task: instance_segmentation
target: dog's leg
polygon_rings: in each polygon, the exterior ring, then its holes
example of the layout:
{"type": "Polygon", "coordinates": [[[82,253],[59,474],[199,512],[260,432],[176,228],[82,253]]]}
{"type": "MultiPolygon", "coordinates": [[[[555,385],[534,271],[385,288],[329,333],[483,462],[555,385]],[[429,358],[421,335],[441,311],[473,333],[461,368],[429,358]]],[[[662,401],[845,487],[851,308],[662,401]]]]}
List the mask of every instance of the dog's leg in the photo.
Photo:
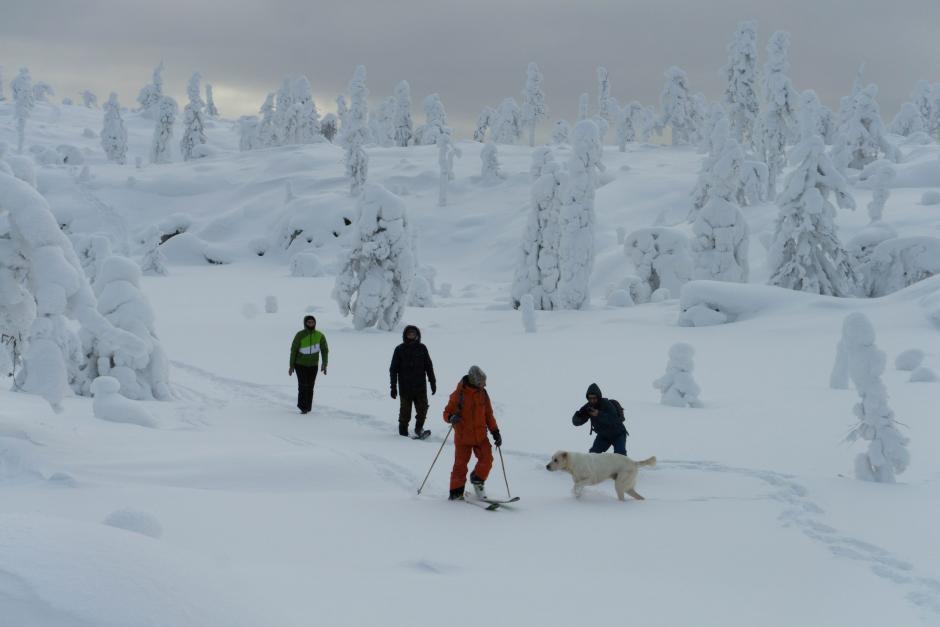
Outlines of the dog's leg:
{"type": "Polygon", "coordinates": [[[576,498],[581,498],[584,488],[587,484],[579,481],[575,481],[572,489],[573,493],[576,498]]]}
{"type": "Polygon", "coordinates": [[[645,500],[645,498],[641,495],[631,488],[631,489],[627,490],[627,494],[628,494],[632,497],[637,500],[645,500]]]}
{"type": "Polygon", "coordinates": [[[618,498],[621,502],[625,500],[624,492],[621,486],[616,484],[615,485],[618,498]]]}

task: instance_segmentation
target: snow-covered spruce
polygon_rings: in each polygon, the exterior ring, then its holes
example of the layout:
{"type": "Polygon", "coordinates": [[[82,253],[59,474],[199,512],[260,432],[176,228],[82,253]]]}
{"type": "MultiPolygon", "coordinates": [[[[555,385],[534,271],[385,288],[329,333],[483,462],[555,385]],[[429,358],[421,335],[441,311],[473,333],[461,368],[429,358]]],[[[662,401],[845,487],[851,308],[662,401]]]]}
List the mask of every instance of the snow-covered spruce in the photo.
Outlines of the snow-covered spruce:
{"type": "Polygon", "coordinates": [[[777,179],[786,164],[786,146],[794,135],[796,123],[797,94],[788,77],[790,37],[788,32],[777,31],[771,37],[767,46],[767,61],[764,67],[763,82],[764,110],[759,119],[754,143],[756,150],[768,168],[768,185],[771,196],[776,195],[777,179]]]}
{"type": "Polygon", "coordinates": [[[275,93],[268,93],[266,98],[259,111],[261,115],[261,119],[258,130],[257,140],[254,144],[258,147],[270,147],[276,145],[278,135],[275,118],[275,93]]]}
{"type": "Polygon", "coordinates": [[[741,206],[756,204],[764,200],[767,186],[767,166],[761,162],[744,159],[743,149],[730,136],[730,122],[726,115],[720,114],[714,121],[709,141],[705,142],[708,147],[709,153],[703,160],[695,186],[692,192],[692,205],[688,220],[694,223],[699,211],[712,198],[716,196],[728,199],[741,206]],[[728,176],[722,175],[717,179],[714,170],[716,165],[725,155],[740,153],[741,159],[735,175],[728,176]]]}
{"type": "Polygon", "coordinates": [[[156,333],[154,313],[149,301],[140,288],[141,270],[135,262],[123,256],[112,256],[104,261],[93,285],[97,298],[98,310],[115,328],[122,329],[136,336],[145,345],[146,355],[142,357],[122,346],[116,348],[109,363],[99,361],[98,373],[116,378],[120,383],[124,396],[137,400],[170,400],[168,360],[156,333]]]}
{"type": "Polygon", "coordinates": [[[411,101],[410,86],[407,81],[403,80],[396,85],[394,93],[395,103],[394,122],[394,133],[395,145],[402,147],[406,147],[412,142],[414,134],[411,112],[411,101]]]}
{"type": "Polygon", "coordinates": [[[151,82],[140,89],[137,99],[141,112],[147,117],[156,118],[157,108],[160,104],[163,97],[163,84],[162,73],[165,67],[163,61],[153,70],[151,82]]]}
{"type": "Polygon", "coordinates": [[[262,147],[259,136],[260,126],[260,119],[256,116],[242,116],[238,119],[239,139],[239,151],[247,151],[262,147]]]}
{"type": "Polygon", "coordinates": [[[103,126],[100,136],[101,145],[109,161],[122,165],[126,163],[127,145],[127,131],[120,110],[117,95],[113,91],[104,107],[104,117],[103,126]]]}
{"type": "Polygon", "coordinates": [[[368,116],[368,90],[365,85],[366,75],[366,68],[360,64],[356,69],[349,83],[349,90],[351,98],[350,107],[345,116],[340,133],[341,137],[340,142],[346,149],[345,159],[346,173],[350,180],[350,193],[353,197],[360,193],[367,179],[368,167],[368,158],[364,149],[370,138],[367,122],[368,116]]]}
{"type": "Polygon", "coordinates": [[[383,330],[393,330],[402,317],[415,273],[414,245],[404,202],[379,184],[366,183],[358,203],[359,216],[352,228],[352,247],[346,254],[332,293],[343,315],[352,315],[354,328],[361,329],[374,326],[383,330]]]}
{"type": "Polygon", "coordinates": [[[870,321],[864,314],[857,312],[848,315],[843,322],[842,343],[846,351],[850,377],[860,397],[860,401],[852,408],[860,423],[845,437],[849,443],[861,439],[869,442],[866,452],[858,454],[855,461],[855,477],[862,480],[891,483],[895,483],[895,475],[904,471],[909,464],[910,456],[906,447],[909,440],[899,432],[894,419],[894,413],[887,404],[888,394],[881,378],[885,367],[886,355],[875,346],[875,331],[870,321]]]}
{"type": "Polygon", "coordinates": [[[557,308],[557,292],[559,279],[560,211],[562,196],[563,174],[549,147],[540,147],[533,151],[531,169],[532,185],[529,216],[527,221],[511,290],[511,298],[514,307],[520,307],[523,296],[532,295],[535,309],[549,310],[557,308]]]}
{"type": "Polygon", "coordinates": [[[281,133],[284,143],[289,144],[311,144],[323,141],[319,113],[313,98],[311,86],[307,77],[302,75],[292,80],[290,84],[291,93],[290,106],[289,110],[285,113],[284,126],[281,133]]]}
{"type": "Polygon", "coordinates": [[[925,355],[923,351],[919,349],[909,349],[902,352],[896,357],[895,364],[896,369],[903,371],[913,371],[921,365],[924,359],[925,355]]]}
{"type": "Polygon", "coordinates": [[[157,428],[157,423],[147,410],[139,403],[120,394],[122,387],[118,379],[110,376],[99,376],[92,382],[91,389],[93,396],[92,407],[94,416],[98,419],[113,422],[134,424],[142,427],[157,428]]]}
{"type": "Polygon", "coordinates": [[[487,142],[484,146],[480,153],[481,163],[481,182],[490,185],[500,182],[503,178],[500,168],[497,148],[494,142],[487,142]]]}
{"type": "Polygon", "coordinates": [[[167,266],[167,259],[161,247],[161,235],[158,229],[154,228],[148,232],[146,240],[146,249],[140,265],[141,271],[144,275],[153,276],[167,276],[169,273],[167,266]]]}
{"type": "Polygon", "coordinates": [[[491,123],[491,140],[496,143],[501,144],[513,144],[517,143],[521,136],[523,130],[521,112],[518,105],[514,99],[510,97],[503,100],[497,109],[493,120],[491,123]]]}
{"type": "Polygon", "coordinates": [[[590,297],[589,285],[594,263],[594,238],[595,218],[594,203],[596,183],[596,171],[605,171],[602,161],[602,150],[597,126],[592,120],[581,120],[574,128],[571,140],[571,150],[566,177],[562,190],[562,202],[560,211],[559,278],[556,306],[562,309],[581,309],[588,305],[590,297]]]}
{"type": "Polygon", "coordinates": [[[432,93],[425,98],[423,105],[426,120],[424,125],[419,126],[415,131],[415,143],[418,145],[435,145],[437,142],[437,138],[447,127],[447,116],[442,101],[437,93],[432,93]]]}
{"type": "Polygon", "coordinates": [[[526,294],[521,297],[520,307],[522,322],[525,332],[530,333],[535,333],[537,329],[535,308],[533,295],[529,294],[526,294]]]}
{"type": "Polygon", "coordinates": [[[220,115],[214,101],[213,88],[212,84],[206,83],[205,88],[206,100],[206,113],[211,117],[216,118],[220,115]]]}
{"type": "Polygon", "coordinates": [[[887,129],[892,133],[908,137],[916,133],[926,132],[927,127],[924,119],[921,115],[915,104],[911,102],[904,102],[887,129]]]}
{"type": "Polygon", "coordinates": [[[439,177],[439,191],[438,206],[446,206],[447,202],[447,191],[449,182],[455,179],[453,164],[454,159],[462,156],[460,149],[454,144],[451,134],[451,129],[447,128],[440,132],[437,137],[438,159],[440,172],[439,177]]]}
{"type": "Polygon", "coordinates": [[[638,101],[632,101],[623,107],[620,107],[616,113],[616,133],[620,152],[625,152],[627,143],[637,141],[641,134],[638,130],[640,124],[643,111],[643,107],[638,101]]]}
{"type": "Polygon", "coordinates": [[[673,294],[679,294],[682,286],[691,279],[693,265],[687,238],[677,230],[660,227],[637,230],[626,237],[624,243],[625,254],[630,258],[643,285],[642,289],[632,289],[632,296],[636,303],[647,302],[652,293],[661,288],[666,288],[673,294]]]}
{"type": "Polygon", "coordinates": [[[728,62],[722,70],[726,81],[724,103],[729,113],[733,137],[743,145],[749,145],[752,139],[753,131],[759,111],[757,65],[757,23],[752,21],[740,22],[728,47],[728,62]]]}
{"type": "Polygon", "coordinates": [[[888,160],[897,162],[901,159],[898,150],[889,140],[881,118],[876,98],[878,90],[876,85],[871,84],[852,95],[846,102],[846,109],[839,114],[844,118],[837,131],[837,138],[833,151],[833,161],[841,167],[847,167],[860,170],[883,155],[888,160]]]}
{"type": "Polygon", "coordinates": [[[535,147],[535,129],[539,121],[547,117],[548,111],[545,101],[545,95],[542,89],[542,75],[536,63],[530,62],[527,67],[525,87],[523,91],[523,101],[521,113],[521,125],[528,130],[529,147],[535,147]]]}
{"type": "Polygon", "coordinates": [[[178,110],[177,102],[169,96],[163,96],[159,103],[155,107],[155,124],[150,153],[150,162],[156,164],[170,162],[170,143],[172,139],[174,125],[178,110]]]}
{"type": "Polygon", "coordinates": [[[370,113],[370,127],[373,140],[377,145],[384,147],[390,147],[396,145],[395,134],[396,136],[395,122],[396,102],[395,98],[390,96],[382,100],[377,110],[373,109],[370,113]]]}
{"type": "Polygon", "coordinates": [[[332,143],[338,132],[339,121],[337,116],[333,113],[326,113],[320,121],[320,128],[322,136],[329,142],[332,143]]]}
{"type": "Polygon", "coordinates": [[[798,110],[799,128],[799,140],[803,141],[815,135],[819,135],[827,146],[835,141],[836,130],[833,112],[819,101],[817,94],[812,90],[806,90],[800,93],[798,110]]]}
{"type": "Polygon", "coordinates": [[[881,221],[883,215],[883,211],[890,194],[888,186],[895,177],[896,173],[894,166],[886,160],[879,160],[872,163],[863,171],[862,175],[871,185],[873,192],[872,199],[867,206],[868,212],[871,222],[881,221]]]}
{"type": "Polygon", "coordinates": [[[768,255],[768,264],[771,270],[770,284],[785,288],[835,296],[851,296],[857,287],[857,278],[847,253],[838,237],[834,220],[836,210],[829,197],[834,194],[839,207],[854,209],[855,205],[845,180],[832,163],[824,150],[822,139],[817,135],[804,140],[791,151],[790,162],[798,164],[788,177],[777,201],[780,212],[776,223],[774,237],[768,255]]]}
{"type": "Polygon", "coordinates": [[[114,326],[98,312],[98,304],[71,243],[63,233],[44,198],[26,183],[0,172],[0,213],[5,214],[7,232],[0,231],[0,240],[9,242],[0,249],[3,298],[0,302],[0,321],[14,320],[19,328],[29,328],[23,347],[25,364],[18,374],[17,385],[26,391],[41,395],[57,410],[69,390],[86,395],[101,363],[114,363],[118,351],[139,363],[147,360],[147,348],[140,339],[114,326]]]}
{"type": "Polygon", "coordinates": [[[205,104],[201,97],[200,83],[201,75],[196,71],[189,80],[187,91],[189,100],[183,111],[183,129],[180,144],[181,157],[186,161],[205,156],[201,147],[208,142],[205,130],[205,104]]]}
{"type": "Polygon", "coordinates": [[[661,391],[661,404],[678,407],[703,407],[699,399],[700,389],[693,378],[694,362],[693,364],[694,351],[693,347],[684,343],[676,343],[669,350],[666,371],[662,377],[653,382],[653,387],[661,391]]]}
{"type": "Polygon", "coordinates": [[[563,120],[557,120],[553,128],[552,139],[552,144],[559,145],[567,144],[569,140],[570,130],[570,125],[567,121],[562,119],[563,120]]]}
{"type": "Polygon", "coordinates": [[[98,107],[98,101],[97,97],[94,93],[89,90],[84,90],[81,95],[83,104],[86,108],[97,109],[98,107]]]}
{"type": "Polygon", "coordinates": [[[24,67],[20,69],[18,76],[10,83],[14,107],[13,116],[16,123],[18,148],[17,152],[22,154],[24,149],[26,125],[34,107],[35,101],[32,86],[32,80],[28,69],[24,67]]]}
{"type": "Polygon", "coordinates": [[[473,140],[482,143],[486,141],[486,134],[495,118],[496,112],[492,107],[484,106],[477,118],[477,120],[473,135],[473,140]]]}
{"type": "Polygon", "coordinates": [[[666,82],[661,97],[662,116],[657,125],[660,129],[668,126],[671,130],[671,141],[673,146],[688,144],[691,140],[695,130],[693,126],[693,104],[687,85],[687,76],[685,72],[676,66],[672,66],[665,73],[666,82]]]}
{"type": "Polygon", "coordinates": [[[598,117],[610,124],[615,122],[619,106],[611,95],[611,91],[608,70],[602,66],[596,67],[596,74],[598,86],[598,117]]]}

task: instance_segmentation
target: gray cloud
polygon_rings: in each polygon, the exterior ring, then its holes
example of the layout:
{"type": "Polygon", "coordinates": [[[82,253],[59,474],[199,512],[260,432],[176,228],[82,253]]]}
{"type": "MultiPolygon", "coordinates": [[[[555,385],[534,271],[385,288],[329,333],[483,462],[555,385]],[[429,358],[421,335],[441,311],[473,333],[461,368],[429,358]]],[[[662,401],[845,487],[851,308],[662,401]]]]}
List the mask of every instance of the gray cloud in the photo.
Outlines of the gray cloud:
{"type": "Polygon", "coordinates": [[[792,34],[791,76],[798,89],[814,88],[831,107],[850,89],[858,64],[866,62],[866,79],[879,84],[883,116],[890,118],[918,79],[940,80],[939,2],[935,0],[848,0],[772,2],[739,0],[580,1],[480,0],[469,2],[410,0],[332,3],[304,0],[148,0],[40,0],[36,2],[0,1],[0,60],[8,79],[19,65],[29,65],[35,78],[51,82],[60,97],[90,88],[102,97],[114,90],[129,105],[159,59],[167,61],[166,82],[171,93],[182,96],[188,75],[198,69],[214,84],[223,114],[232,116],[256,111],[266,92],[275,90],[284,76],[303,73],[311,80],[319,107],[330,111],[357,63],[367,65],[370,90],[375,101],[390,94],[397,80],[409,80],[417,110],[425,94],[439,92],[453,121],[465,130],[483,105],[495,106],[506,96],[520,97],[526,63],[533,60],[540,64],[552,117],[574,118],[580,92],[595,94],[594,69],[598,64],[609,68],[613,92],[619,100],[658,103],[664,69],[675,63],[689,73],[691,87],[716,100],[724,87],[718,72],[725,60],[727,42],[740,19],[758,19],[761,51],[772,31],[787,30],[792,34]]]}

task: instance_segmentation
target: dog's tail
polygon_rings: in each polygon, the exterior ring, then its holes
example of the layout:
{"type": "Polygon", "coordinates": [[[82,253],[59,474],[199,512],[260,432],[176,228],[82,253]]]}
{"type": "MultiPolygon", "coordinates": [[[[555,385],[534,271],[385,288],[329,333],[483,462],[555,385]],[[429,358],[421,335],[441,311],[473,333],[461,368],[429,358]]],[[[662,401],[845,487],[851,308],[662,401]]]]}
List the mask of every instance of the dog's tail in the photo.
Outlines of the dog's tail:
{"type": "Polygon", "coordinates": [[[636,465],[639,466],[655,466],[657,462],[656,456],[652,456],[644,460],[638,461],[637,460],[636,465]]]}

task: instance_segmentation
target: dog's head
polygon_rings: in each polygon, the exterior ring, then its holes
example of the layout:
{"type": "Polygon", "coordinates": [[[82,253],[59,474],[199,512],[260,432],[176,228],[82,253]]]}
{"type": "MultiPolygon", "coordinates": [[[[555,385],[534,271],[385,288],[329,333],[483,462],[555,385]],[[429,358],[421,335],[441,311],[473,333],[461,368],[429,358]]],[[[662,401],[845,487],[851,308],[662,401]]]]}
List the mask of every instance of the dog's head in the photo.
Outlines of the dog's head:
{"type": "Polygon", "coordinates": [[[566,470],[568,466],[569,454],[565,451],[558,451],[553,456],[550,462],[546,465],[546,469],[550,471],[561,470],[566,470]]]}

